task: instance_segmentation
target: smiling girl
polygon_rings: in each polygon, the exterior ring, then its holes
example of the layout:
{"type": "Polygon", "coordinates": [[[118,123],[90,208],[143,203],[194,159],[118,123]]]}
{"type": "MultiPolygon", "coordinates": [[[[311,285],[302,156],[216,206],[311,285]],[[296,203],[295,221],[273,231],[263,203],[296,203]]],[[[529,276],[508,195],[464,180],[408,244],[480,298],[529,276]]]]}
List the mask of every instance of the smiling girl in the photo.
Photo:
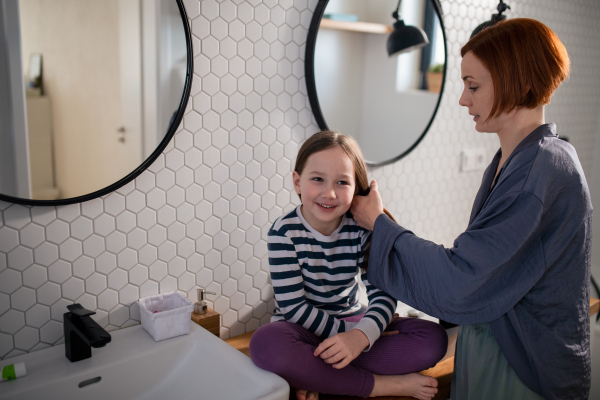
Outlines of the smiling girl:
{"type": "Polygon", "coordinates": [[[299,399],[316,399],[320,393],[366,397],[388,395],[408,395],[421,399],[431,399],[437,392],[435,379],[415,373],[433,366],[444,356],[447,346],[447,336],[444,329],[430,321],[398,317],[394,313],[397,301],[369,283],[366,273],[371,232],[359,227],[348,212],[355,194],[366,194],[368,186],[366,166],[359,147],[353,139],[336,132],[327,131],[315,134],[302,145],[297,157],[293,178],[294,187],[302,202],[299,207],[275,221],[268,234],[269,261],[276,305],[272,322],[258,329],[250,341],[250,352],[255,365],[282,376],[294,388],[299,399]],[[358,274],[367,288],[368,306],[365,311],[358,300],[358,274]]]}

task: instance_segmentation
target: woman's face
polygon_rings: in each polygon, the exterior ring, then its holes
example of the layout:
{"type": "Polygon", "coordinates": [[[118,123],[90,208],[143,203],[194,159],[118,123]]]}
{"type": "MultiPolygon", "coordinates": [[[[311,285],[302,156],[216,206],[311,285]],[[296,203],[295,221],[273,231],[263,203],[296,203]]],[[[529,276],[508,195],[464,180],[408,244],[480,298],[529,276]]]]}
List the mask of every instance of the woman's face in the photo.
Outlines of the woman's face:
{"type": "Polygon", "coordinates": [[[469,113],[475,122],[475,129],[479,132],[486,132],[495,133],[499,131],[504,121],[505,113],[493,118],[486,122],[492,108],[494,100],[494,88],[491,74],[481,61],[470,51],[464,55],[461,64],[461,75],[464,85],[464,89],[459,101],[459,104],[468,108],[469,113]]]}

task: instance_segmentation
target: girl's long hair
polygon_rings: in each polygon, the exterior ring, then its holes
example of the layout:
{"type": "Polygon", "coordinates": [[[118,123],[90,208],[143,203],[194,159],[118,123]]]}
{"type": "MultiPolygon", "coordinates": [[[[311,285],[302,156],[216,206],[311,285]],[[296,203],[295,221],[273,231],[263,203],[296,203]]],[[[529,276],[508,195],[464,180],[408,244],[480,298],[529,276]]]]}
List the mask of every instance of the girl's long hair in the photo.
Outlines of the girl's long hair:
{"type": "MultiPolygon", "coordinates": [[[[308,140],[304,142],[299,151],[296,160],[294,171],[301,175],[308,159],[313,154],[338,146],[345,152],[353,164],[355,173],[356,189],[355,195],[366,196],[369,192],[369,183],[366,164],[360,148],[357,142],[352,138],[335,131],[322,131],[311,136],[308,140]]],[[[371,243],[370,239],[363,251],[363,258],[362,267],[366,271],[367,269],[371,243]]],[[[384,208],[383,210],[395,223],[396,221],[389,211],[384,208]]]]}

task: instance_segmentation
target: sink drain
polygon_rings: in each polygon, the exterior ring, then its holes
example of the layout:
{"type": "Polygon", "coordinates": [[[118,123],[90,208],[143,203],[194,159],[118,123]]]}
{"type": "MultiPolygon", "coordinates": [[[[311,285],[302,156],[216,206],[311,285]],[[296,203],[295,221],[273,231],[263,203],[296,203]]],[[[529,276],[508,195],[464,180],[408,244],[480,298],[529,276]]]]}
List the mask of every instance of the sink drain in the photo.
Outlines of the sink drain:
{"type": "Polygon", "coordinates": [[[91,379],[83,381],[79,383],[78,387],[81,388],[88,386],[101,381],[102,378],[100,377],[96,377],[91,379]]]}

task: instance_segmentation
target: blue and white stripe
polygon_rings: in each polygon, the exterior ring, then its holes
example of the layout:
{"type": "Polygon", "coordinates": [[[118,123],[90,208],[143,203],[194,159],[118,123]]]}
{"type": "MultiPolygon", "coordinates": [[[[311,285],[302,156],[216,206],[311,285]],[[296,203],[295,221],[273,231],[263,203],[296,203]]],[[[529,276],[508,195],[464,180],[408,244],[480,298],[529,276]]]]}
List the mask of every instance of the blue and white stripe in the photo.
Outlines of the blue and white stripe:
{"type": "Polygon", "coordinates": [[[313,229],[302,216],[300,206],[293,211],[275,221],[268,234],[268,243],[270,270],[276,304],[275,314],[271,321],[286,320],[300,325],[319,337],[323,339],[351,329],[359,329],[365,333],[372,345],[389,323],[396,307],[396,301],[389,295],[371,285],[367,279],[367,274],[363,271],[361,278],[367,289],[369,303],[366,313],[358,301],[359,284],[358,277],[363,259],[363,250],[370,237],[370,232],[362,228],[351,218],[344,216],[341,225],[330,236],[326,236],[313,229]],[[364,313],[365,317],[359,322],[342,321],[341,318],[364,313]]]}

